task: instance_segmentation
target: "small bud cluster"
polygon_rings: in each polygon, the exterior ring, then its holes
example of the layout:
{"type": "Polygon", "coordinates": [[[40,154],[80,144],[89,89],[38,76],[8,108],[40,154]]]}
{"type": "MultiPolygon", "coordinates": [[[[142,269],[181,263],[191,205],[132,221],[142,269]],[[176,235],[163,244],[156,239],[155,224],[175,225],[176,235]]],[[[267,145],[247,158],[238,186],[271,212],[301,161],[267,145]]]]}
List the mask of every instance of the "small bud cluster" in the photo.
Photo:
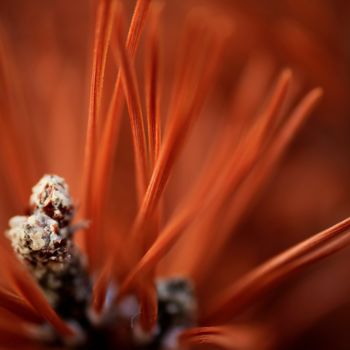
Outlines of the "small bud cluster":
{"type": "MultiPolygon", "coordinates": [[[[158,301],[158,318],[155,327],[149,332],[144,330],[138,320],[140,309],[136,296],[132,295],[126,298],[100,320],[93,320],[92,313],[87,312],[91,297],[91,283],[87,274],[81,255],[74,245],[72,220],[74,215],[74,206],[68,187],[63,178],[53,175],[46,175],[33,187],[30,203],[31,212],[26,216],[15,216],[10,219],[7,235],[17,256],[28,268],[59,315],[67,320],[74,320],[85,332],[86,340],[83,344],[77,345],[76,349],[84,349],[107,348],[109,341],[117,342],[118,348],[140,350],[178,350],[178,336],[182,330],[196,325],[196,302],[193,289],[190,281],[184,278],[177,277],[161,279],[156,282],[158,301]],[[115,320],[119,326],[111,328],[115,320]]],[[[59,346],[60,340],[55,338],[52,343],[59,346]]],[[[113,299],[115,294],[115,290],[111,294],[113,299]]]]}
{"type": "Polygon", "coordinates": [[[75,247],[72,238],[73,230],[71,223],[74,213],[74,206],[66,183],[63,178],[55,175],[45,175],[33,188],[30,200],[31,216],[16,216],[10,219],[7,234],[17,255],[28,267],[42,288],[51,304],[64,316],[70,317],[70,307],[67,303],[83,306],[88,300],[90,293],[89,281],[79,253],[75,247]]]}

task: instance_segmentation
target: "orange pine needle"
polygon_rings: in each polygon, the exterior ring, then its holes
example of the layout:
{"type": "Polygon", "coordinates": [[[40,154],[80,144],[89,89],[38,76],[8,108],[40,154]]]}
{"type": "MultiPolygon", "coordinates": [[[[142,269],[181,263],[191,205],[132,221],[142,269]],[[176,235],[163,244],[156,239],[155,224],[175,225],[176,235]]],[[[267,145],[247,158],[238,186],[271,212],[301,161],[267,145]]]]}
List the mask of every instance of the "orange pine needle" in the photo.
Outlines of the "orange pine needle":
{"type": "Polygon", "coordinates": [[[160,72],[159,71],[159,39],[158,31],[160,12],[162,8],[158,3],[153,6],[152,16],[150,19],[150,27],[147,38],[148,53],[146,59],[145,71],[146,77],[146,96],[147,118],[148,141],[149,155],[152,170],[153,169],[155,162],[158,157],[160,146],[161,129],[160,120],[160,103],[161,95],[159,77],[160,72]]]}
{"type": "MultiPolygon", "coordinates": [[[[103,42],[104,36],[104,29],[108,22],[108,8],[109,2],[106,0],[99,1],[96,16],[96,27],[95,31],[93,56],[91,82],[90,85],[90,94],[86,140],[83,170],[83,188],[82,192],[83,200],[83,216],[91,219],[92,211],[92,188],[94,163],[96,155],[98,114],[101,97],[104,66],[103,61],[107,43],[103,42]]],[[[91,263],[94,263],[93,256],[94,244],[96,240],[92,226],[86,230],[86,245],[88,253],[91,258],[91,263]]]]}
{"type": "Polygon", "coordinates": [[[222,225],[224,232],[233,228],[242,217],[253,197],[256,198],[260,187],[261,187],[263,182],[267,179],[273,170],[289,144],[295,135],[307,118],[322,96],[322,89],[316,88],[306,95],[291,114],[282,128],[272,140],[272,143],[263,158],[259,160],[253,172],[246,180],[237,193],[233,202],[228,211],[226,222],[222,225]]]}
{"type": "Polygon", "coordinates": [[[173,122],[169,127],[168,133],[165,135],[164,142],[162,147],[148,186],[145,196],[137,216],[132,231],[130,239],[131,243],[137,241],[147,220],[156,207],[162,193],[168,180],[172,168],[184,143],[190,127],[198,116],[207,94],[213,84],[218,68],[218,61],[221,56],[225,41],[228,37],[226,32],[213,37],[208,46],[208,50],[206,58],[206,65],[202,67],[202,71],[198,73],[199,77],[194,90],[192,99],[182,106],[173,122]]]}
{"type": "Polygon", "coordinates": [[[168,252],[174,244],[179,238],[182,231],[191,219],[191,214],[187,212],[182,215],[178,215],[176,221],[174,220],[166,226],[156,240],[148,250],[147,252],[135,267],[134,269],[130,271],[127,277],[121,286],[119,294],[119,298],[123,297],[133,286],[138,277],[143,274],[147,275],[156,265],[168,252]]]}
{"type": "MultiPolygon", "coordinates": [[[[218,217],[222,218],[221,211],[227,200],[245,178],[254,165],[256,160],[264,146],[267,137],[276,122],[288,88],[291,77],[291,71],[285,70],[281,74],[278,80],[272,96],[266,109],[259,117],[256,123],[250,128],[231,154],[229,160],[224,163],[213,167],[217,169],[214,181],[207,182],[206,190],[200,192],[201,196],[205,194],[205,202],[201,206],[203,211],[201,215],[205,218],[197,222],[197,226],[191,230],[197,230],[192,235],[196,235],[198,241],[201,236],[201,244],[195,251],[191,252],[191,260],[188,264],[190,271],[199,269],[202,270],[202,263],[203,255],[206,255],[206,261],[208,260],[207,251],[212,248],[213,242],[217,240],[216,231],[213,227],[218,225],[217,220],[218,217]]],[[[222,233],[220,237],[224,242],[225,237],[222,233]]],[[[190,246],[183,248],[186,250],[191,249],[190,246]]]]}
{"type": "Polygon", "coordinates": [[[204,324],[208,322],[218,322],[232,317],[245,307],[249,305],[263,292],[283,279],[291,273],[297,271],[301,266],[306,266],[347,246],[350,242],[350,237],[349,233],[350,225],[350,217],[341,222],[311,237],[280,254],[263,264],[223,291],[207,308],[203,315],[202,320],[204,324]]]}
{"type": "Polygon", "coordinates": [[[183,332],[180,336],[180,342],[183,346],[200,345],[214,346],[220,349],[232,350],[247,349],[253,349],[257,346],[264,348],[264,344],[268,344],[269,340],[263,330],[253,326],[237,326],[235,325],[231,326],[227,325],[225,326],[199,327],[190,329],[183,332]]]}
{"type": "MultiPolygon", "coordinates": [[[[111,35],[113,27],[116,7],[116,0],[99,0],[101,1],[105,1],[106,3],[103,10],[104,12],[103,17],[104,19],[100,29],[101,32],[98,35],[96,32],[96,39],[99,35],[100,39],[100,49],[96,50],[98,64],[96,65],[96,69],[98,73],[96,75],[96,97],[96,115],[99,115],[101,104],[103,88],[107,57],[108,50],[109,48],[111,35]]],[[[99,120],[96,121],[99,127],[99,120]]],[[[96,27],[98,30],[98,23],[96,27]]]]}
{"type": "MultiPolygon", "coordinates": [[[[111,167],[113,157],[117,142],[120,122],[122,102],[122,91],[121,74],[119,73],[116,80],[109,106],[101,140],[100,151],[98,155],[98,166],[96,169],[96,187],[95,191],[98,199],[98,203],[102,204],[106,186],[110,177],[111,167]]],[[[130,25],[126,41],[126,48],[130,57],[133,59],[135,55],[140,39],[148,12],[151,0],[138,0],[134,12],[130,25]]]]}
{"type": "Polygon", "coordinates": [[[130,119],[130,124],[132,132],[132,138],[134,146],[135,165],[136,171],[136,177],[139,202],[141,201],[145,192],[147,184],[148,174],[146,144],[146,137],[141,106],[140,95],[136,78],[135,70],[128,55],[127,51],[124,47],[123,39],[122,35],[123,31],[122,21],[123,17],[120,8],[117,20],[118,24],[115,37],[116,45],[113,45],[114,52],[118,59],[120,65],[122,82],[130,119]]]}
{"type": "Polygon", "coordinates": [[[0,308],[4,309],[15,315],[25,321],[29,322],[38,323],[42,321],[43,319],[39,313],[29,305],[21,298],[17,295],[5,290],[0,290],[0,308]]]}
{"type": "MultiPolygon", "coordinates": [[[[269,176],[294,136],[318,102],[322,95],[322,89],[314,89],[300,102],[290,116],[281,130],[272,140],[272,144],[257,162],[251,172],[246,176],[245,180],[238,189],[231,203],[227,204],[221,208],[222,211],[221,222],[216,225],[222,234],[214,240],[209,240],[207,244],[196,254],[197,258],[196,262],[203,258],[204,253],[206,257],[206,262],[205,266],[208,268],[218,255],[228,236],[232,234],[233,230],[242,218],[253,198],[257,198],[257,194],[265,181],[269,176]],[[204,247],[210,247],[210,254],[208,254],[204,247]]],[[[199,283],[202,279],[203,275],[197,265],[193,263],[193,267],[192,274],[199,283]]],[[[204,236],[206,237],[210,228],[208,225],[203,226],[208,229],[204,236]]]]}
{"type": "MultiPolygon", "coordinates": [[[[121,120],[122,96],[121,74],[118,73],[113,92],[110,102],[105,123],[103,129],[96,161],[96,170],[94,176],[95,181],[93,185],[92,200],[94,208],[93,215],[94,227],[100,227],[101,213],[105,204],[107,189],[110,179],[114,154],[118,138],[118,133],[121,120]]],[[[126,41],[126,48],[131,58],[134,58],[143,28],[150,4],[150,0],[138,0],[134,12],[129,29],[128,35],[126,41]]],[[[98,250],[94,248],[99,241],[96,237],[95,229],[91,229],[91,233],[87,242],[91,247],[89,251],[90,264],[95,270],[98,264],[98,250]]]]}
{"type": "MultiPolygon", "coordinates": [[[[182,230],[189,221],[194,208],[187,207],[189,211],[184,210],[183,212],[174,218],[164,230],[164,231],[156,241],[155,243],[147,252],[137,265],[135,269],[131,271],[127,279],[123,284],[122,291],[126,290],[129,288],[141,271],[145,273],[149,268],[154,266],[169,250],[179,238],[182,230]]],[[[277,85],[276,91],[280,92],[273,96],[271,104],[263,120],[252,132],[255,140],[256,132],[263,134],[269,122],[274,120],[273,116],[276,116],[277,106],[280,106],[290,78],[290,73],[287,71],[281,74],[280,82],[277,85]]],[[[227,194],[227,188],[225,187],[222,191],[218,192],[221,198],[222,194],[227,194]]],[[[232,169],[228,174],[232,177],[232,169]]],[[[210,200],[211,208],[214,201],[210,200]]],[[[220,203],[219,199],[216,203],[220,203]]],[[[236,162],[234,164],[236,167],[236,162]]]]}

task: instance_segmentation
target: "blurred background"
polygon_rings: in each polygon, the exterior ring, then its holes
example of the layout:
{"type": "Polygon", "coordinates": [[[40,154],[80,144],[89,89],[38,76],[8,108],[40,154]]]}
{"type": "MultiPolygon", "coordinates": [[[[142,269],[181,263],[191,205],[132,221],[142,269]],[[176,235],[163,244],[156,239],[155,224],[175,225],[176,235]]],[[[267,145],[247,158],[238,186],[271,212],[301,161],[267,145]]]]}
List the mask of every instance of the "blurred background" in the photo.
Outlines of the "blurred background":
{"type": "MultiPolygon", "coordinates": [[[[234,25],[235,31],[226,50],[219,78],[204,112],[204,116],[196,127],[191,142],[176,168],[176,184],[173,180],[169,185],[168,202],[174,200],[189,187],[188,178],[195,178],[198,165],[202,162],[210,135],[210,129],[220,122],[232,92],[248,62],[257,59],[272,81],[283,67],[290,67],[294,74],[294,94],[299,97],[314,86],[324,87],[325,95],[321,103],[296,138],[276,172],[250,212],[241,223],[237,233],[227,247],[227,254],[233,256],[229,270],[232,280],[273,255],[348,216],[350,212],[350,60],[350,2],[346,0],[188,0],[184,1],[168,0],[163,10],[161,31],[165,101],[172,79],[174,50],[187,13],[194,7],[203,7],[219,15],[225,15],[234,25]]],[[[78,195],[85,133],[91,57],[91,42],[94,21],[93,2],[85,0],[5,0],[0,2],[0,29],[2,36],[2,60],[6,61],[5,75],[9,77],[17,112],[30,122],[22,123],[14,117],[14,124],[22,130],[23,137],[33,140],[38,161],[32,173],[54,172],[64,176],[70,184],[74,197],[78,195]]],[[[272,293],[246,318],[253,322],[270,324],[278,338],[276,347],[286,350],[311,349],[349,349],[350,335],[348,328],[350,321],[350,250],[348,249],[295,276],[272,293]]],[[[118,157],[119,181],[124,184],[115,190],[120,199],[128,198],[134,180],[130,176],[132,161],[131,147],[122,147],[118,157]]],[[[0,174],[2,197],[0,220],[2,229],[6,227],[8,218],[18,209],[11,199],[11,180],[0,174]]],[[[131,218],[134,211],[134,202],[120,200],[124,205],[111,205],[110,211],[117,210],[123,216],[131,218]]],[[[127,122],[122,130],[121,145],[129,145],[127,122]]],[[[135,1],[123,1],[131,13],[135,1]]],[[[0,102],[6,104],[7,95],[3,93],[0,102]]],[[[142,67],[142,54],[137,62],[142,67]]],[[[222,274],[227,275],[227,268],[222,268],[222,274]]],[[[19,151],[26,146],[18,144],[19,151]]]]}

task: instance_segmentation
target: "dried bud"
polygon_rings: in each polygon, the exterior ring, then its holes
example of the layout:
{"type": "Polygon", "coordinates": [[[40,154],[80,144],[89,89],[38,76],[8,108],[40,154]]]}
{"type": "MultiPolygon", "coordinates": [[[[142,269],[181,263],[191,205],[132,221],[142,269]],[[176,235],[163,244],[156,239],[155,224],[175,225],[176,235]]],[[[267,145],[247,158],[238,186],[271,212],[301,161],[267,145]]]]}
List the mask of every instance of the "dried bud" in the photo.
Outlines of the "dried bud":
{"type": "Polygon", "coordinates": [[[83,322],[86,318],[85,312],[91,293],[90,283],[82,256],[74,245],[72,234],[75,230],[70,224],[74,211],[73,203],[69,193],[68,187],[63,178],[55,175],[45,175],[33,189],[30,201],[32,211],[30,216],[14,216],[9,222],[9,228],[6,234],[11,241],[12,246],[17,255],[27,266],[47,297],[51,304],[61,316],[67,319],[73,318],[83,322]]]}
{"type": "Polygon", "coordinates": [[[32,188],[32,194],[30,198],[30,204],[34,211],[41,211],[51,218],[57,221],[60,227],[68,226],[74,214],[74,209],[72,199],[69,192],[68,186],[63,178],[56,175],[46,175],[32,188]]]}
{"type": "Polygon", "coordinates": [[[57,221],[54,220],[44,214],[37,213],[28,217],[24,216],[15,216],[9,221],[10,228],[7,232],[8,237],[11,239],[12,245],[18,255],[22,258],[30,258],[31,255],[39,251],[46,252],[54,251],[61,242],[62,238],[59,234],[59,229],[57,221]]]}

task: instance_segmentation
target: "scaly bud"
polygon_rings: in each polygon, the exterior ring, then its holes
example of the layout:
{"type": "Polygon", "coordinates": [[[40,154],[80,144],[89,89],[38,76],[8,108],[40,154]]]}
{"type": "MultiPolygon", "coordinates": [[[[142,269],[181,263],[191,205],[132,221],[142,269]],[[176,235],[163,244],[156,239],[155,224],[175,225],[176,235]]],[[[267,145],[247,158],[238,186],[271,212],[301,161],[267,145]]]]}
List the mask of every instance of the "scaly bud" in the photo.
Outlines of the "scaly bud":
{"type": "Polygon", "coordinates": [[[74,209],[72,199],[70,195],[68,186],[63,178],[56,175],[46,175],[32,188],[32,194],[30,198],[30,204],[34,212],[39,210],[43,212],[48,216],[58,222],[61,228],[62,227],[69,225],[74,214],[74,209]]]}
{"type": "Polygon", "coordinates": [[[19,258],[28,268],[41,287],[51,304],[61,316],[67,319],[71,318],[83,322],[86,318],[86,309],[91,293],[90,283],[81,254],[74,245],[72,237],[75,229],[70,225],[74,212],[73,202],[68,191],[68,187],[63,178],[55,175],[45,175],[33,188],[30,200],[32,211],[31,216],[15,216],[9,220],[9,228],[6,234],[11,241],[12,247],[19,258]]]}

